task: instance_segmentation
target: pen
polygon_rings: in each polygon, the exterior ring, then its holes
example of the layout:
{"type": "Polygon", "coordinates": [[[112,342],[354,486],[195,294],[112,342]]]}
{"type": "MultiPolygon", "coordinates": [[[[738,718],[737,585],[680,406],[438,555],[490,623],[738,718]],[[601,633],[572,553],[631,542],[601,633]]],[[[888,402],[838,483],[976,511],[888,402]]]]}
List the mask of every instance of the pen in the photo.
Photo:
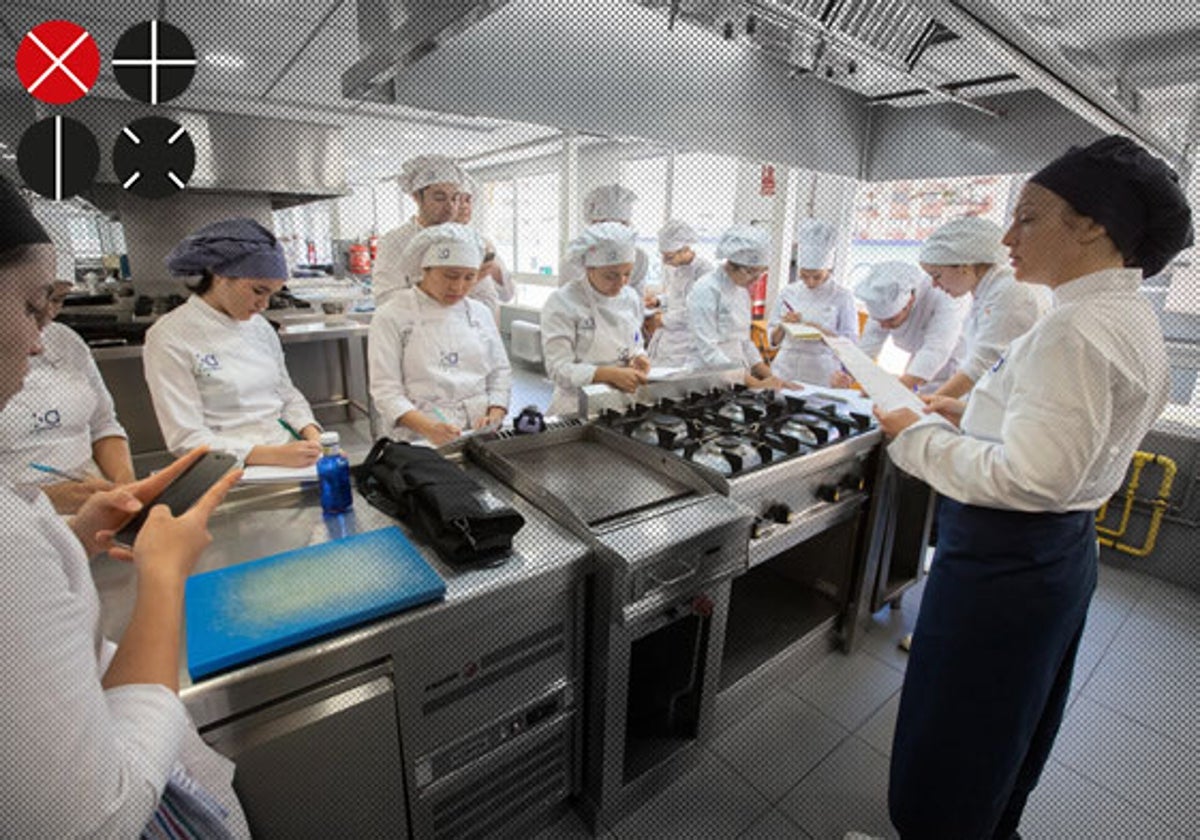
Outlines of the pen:
{"type": "Polygon", "coordinates": [[[296,440],[303,440],[302,436],[287,422],[281,418],[277,420],[281,426],[296,440]]]}
{"type": "Polygon", "coordinates": [[[448,419],[440,409],[436,406],[432,406],[431,410],[438,419],[443,423],[449,423],[448,419]]]}
{"type": "Polygon", "coordinates": [[[785,300],[784,299],[783,304],[787,309],[789,312],[794,313],[794,308],[785,300]]]}
{"type": "Polygon", "coordinates": [[[89,476],[74,473],[47,465],[39,463],[30,462],[28,466],[36,470],[44,473],[51,474],[70,481],[79,482],[84,482],[89,480],[89,476]]]}

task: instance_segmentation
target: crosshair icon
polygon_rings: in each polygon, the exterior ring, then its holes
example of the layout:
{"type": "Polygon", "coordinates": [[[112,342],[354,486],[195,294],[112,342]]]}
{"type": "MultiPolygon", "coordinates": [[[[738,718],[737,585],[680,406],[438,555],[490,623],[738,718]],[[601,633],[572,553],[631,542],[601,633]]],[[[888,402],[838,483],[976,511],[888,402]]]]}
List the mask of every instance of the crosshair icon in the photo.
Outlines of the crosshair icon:
{"type": "Polygon", "coordinates": [[[73,102],[87,94],[98,78],[100,67],[100,56],[96,43],[86,29],[70,21],[62,20],[44,21],[28,32],[19,45],[16,56],[16,66],[21,83],[30,94],[40,101],[57,105],[73,102]]]}
{"type": "Polygon", "coordinates": [[[193,172],[195,163],[195,150],[193,142],[185,129],[174,121],[160,117],[146,117],[135,121],[122,128],[113,149],[113,168],[124,189],[143,198],[156,199],[163,198],[184,189],[193,172]]]}
{"type": "Polygon", "coordinates": [[[91,185],[99,166],[99,147],[90,130],[83,124],[73,119],[55,115],[36,122],[24,132],[18,146],[17,160],[18,168],[26,185],[46,198],[57,201],[80,193],[91,185]]]}
{"type": "Polygon", "coordinates": [[[141,101],[156,104],[171,100],[184,92],[193,78],[197,63],[193,46],[185,33],[170,24],[154,19],[136,25],[126,30],[117,43],[112,62],[118,83],[128,95],[141,101]]]}

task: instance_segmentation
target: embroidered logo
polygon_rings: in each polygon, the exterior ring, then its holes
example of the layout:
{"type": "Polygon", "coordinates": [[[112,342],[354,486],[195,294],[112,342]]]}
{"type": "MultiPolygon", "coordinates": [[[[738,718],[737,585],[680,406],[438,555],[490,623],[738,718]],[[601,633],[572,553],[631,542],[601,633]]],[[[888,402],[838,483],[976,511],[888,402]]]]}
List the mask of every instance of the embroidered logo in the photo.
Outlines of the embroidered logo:
{"type": "Polygon", "coordinates": [[[624,365],[628,365],[633,357],[632,349],[628,347],[622,347],[618,354],[618,361],[624,365]]]}
{"type": "Polygon", "coordinates": [[[222,368],[216,354],[212,353],[202,354],[198,352],[195,356],[196,360],[195,373],[200,376],[209,377],[222,368]]]}
{"type": "Polygon", "coordinates": [[[440,358],[439,362],[441,369],[446,370],[456,368],[459,362],[459,354],[455,351],[445,352],[447,351],[439,351],[440,358]]]}
{"type": "Polygon", "coordinates": [[[581,330],[586,330],[590,331],[595,329],[595,322],[594,317],[588,316],[581,319],[578,324],[578,328],[581,330]]]}
{"type": "Polygon", "coordinates": [[[60,411],[52,408],[41,414],[35,413],[33,415],[35,423],[34,432],[41,432],[48,431],[59,428],[62,423],[60,411]]]}
{"type": "Polygon", "coordinates": [[[439,248],[436,255],[438,259],[447,259],[450,257],[451,249],[448,247],[442,247],[444,248],[439,248]]]}

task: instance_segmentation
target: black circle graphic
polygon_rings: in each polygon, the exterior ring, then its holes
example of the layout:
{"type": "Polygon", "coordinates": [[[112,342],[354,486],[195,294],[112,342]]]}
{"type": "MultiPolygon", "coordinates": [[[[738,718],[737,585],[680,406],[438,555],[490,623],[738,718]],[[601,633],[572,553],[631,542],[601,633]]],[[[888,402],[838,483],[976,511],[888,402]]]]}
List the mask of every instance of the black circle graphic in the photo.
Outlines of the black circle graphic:
{"type": "Polygon", "coordinates": [[[126,94],[138,100],[152,104],[167,102],[183,93],[189,85],[195,73],[197,61],[194,48],[185,33],[168,23],[153,19],[127,29],[119,40],[114,51],[112,64],[117,81],[126,94]]]}
{"type": "Polygon", "coordinates": [[[134,121],[122,129],[113,147],[113,167],[119,181],[124,189],[143,198],[158,199],[177,193],[185,187],[195,168],[195,150],[193,142],[184,128],[174,121],[160,117],[146,117],[134,121]]]}
{"type": "Polygon", "coordinates": [[[59,200],[76,195],[90,186],[98,170],[99,162],[99,147],[90,130],[80,121],[55,115],[36,122],[25,131],[19,143],[17,157],[18,168],[26,185],[46,198],[59,200]]]}

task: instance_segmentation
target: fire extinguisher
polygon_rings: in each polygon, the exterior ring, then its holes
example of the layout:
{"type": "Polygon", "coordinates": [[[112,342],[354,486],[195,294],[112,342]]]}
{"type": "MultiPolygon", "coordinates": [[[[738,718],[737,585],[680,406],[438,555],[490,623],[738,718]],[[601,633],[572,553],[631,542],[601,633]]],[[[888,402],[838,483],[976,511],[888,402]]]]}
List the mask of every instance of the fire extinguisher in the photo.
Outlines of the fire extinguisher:
{"type": "Polygon", "coordinates": [[[371,273],[371,261],[368,248],[365,244],[355,243],[349,247],[349,270],[352,274],[361,275],[365,275],[371,273]]]}
{"type": "Polygon", "coordinates": [[[765,303],[767,287],[767,279],[768,275],[765,271],[760,277],[749,285],[749,289],[752,305],[752,318],[757,320],[765,317],[765,303]]]}
{"type": "Polygon", "coordinates": [[[376,233],[372,233],[368,239],[368,245],[369,255],[372,265],[377,258],[379,238],[376,233]]]}

